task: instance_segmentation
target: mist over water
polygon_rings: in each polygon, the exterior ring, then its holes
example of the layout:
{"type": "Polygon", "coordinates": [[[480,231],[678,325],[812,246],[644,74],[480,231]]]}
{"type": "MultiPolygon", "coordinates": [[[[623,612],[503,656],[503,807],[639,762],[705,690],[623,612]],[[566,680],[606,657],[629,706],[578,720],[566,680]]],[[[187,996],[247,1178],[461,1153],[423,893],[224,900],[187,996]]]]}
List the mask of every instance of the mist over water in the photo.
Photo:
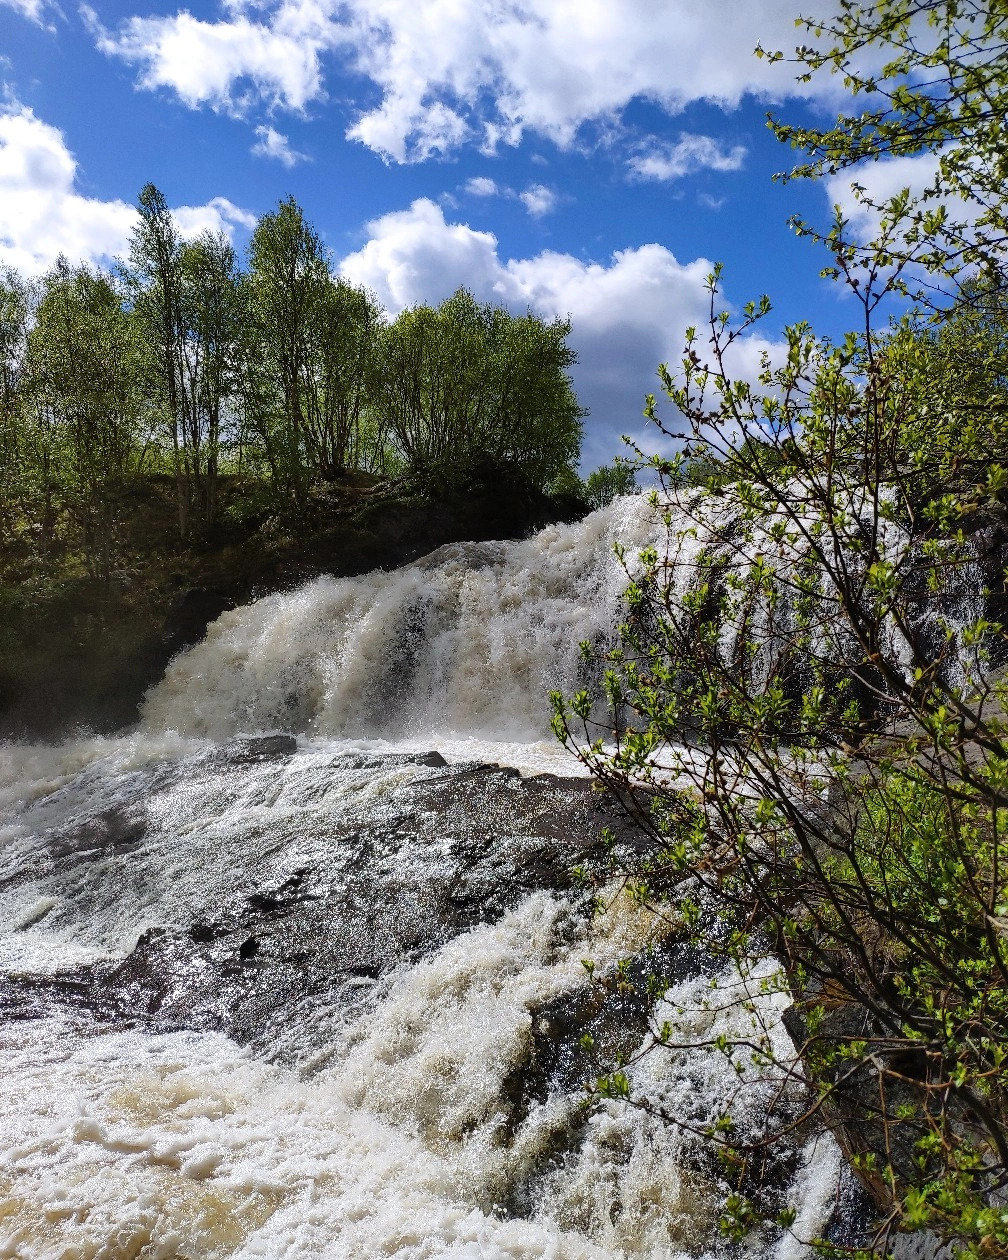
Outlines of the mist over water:
{"type": "MultiPolygon", "coordinates": [[[[214,1260],[225,1257],[565,1260],[747,1256],[760,1260],[796,1260],[804,1251],[794,1238],[763,1229],[734,1251],[718,1238],[719,1172],[696,1143],[652,1115],[615,1101],[587,1107],[581,1035],[631,1056],[648,1038],[644,1011],[594,1004],[582,960],[592,958],[600,974],[640,946],[639,926],[628,906],[593,921],[566,873],[603,822],[588,784],[572,777],[579,767],[549,736],[548,690],[582,686],[579,641],[611,641],[627,576],[611,549],[618,540],[631,556],[659,535],[654,510],[639,497],[517,543],[453,545],[395,573],[320,580],[223,615],[148,695],[140,728],[122,737],[0,749],[0,1257],[28,1260],[214,1260]],[[298,743],[248,737],[289,731],[298,743]]],[[[700,1047],[645,1056],[630,1075],[675,1114],[702,1126],[729,1106],[757,1133],[772,1099],[756,1072],[738,1076],[719,1054],[700,1047]]],[[[664,961],[676,980],[656,1018],[677,1020],[684,1043],[706,1040],[715,1021],[755,1019],[784,1039],[781,994],[753,992],[752,1012],[705,1010],[714,963],[674,952],[664,961]]],[[[834,1145],[798,1143],[778,1171],[779,1197],[799,1209],[798,1235],[813,1235],[832,1211],[840,1168],[834,1145]]]]}

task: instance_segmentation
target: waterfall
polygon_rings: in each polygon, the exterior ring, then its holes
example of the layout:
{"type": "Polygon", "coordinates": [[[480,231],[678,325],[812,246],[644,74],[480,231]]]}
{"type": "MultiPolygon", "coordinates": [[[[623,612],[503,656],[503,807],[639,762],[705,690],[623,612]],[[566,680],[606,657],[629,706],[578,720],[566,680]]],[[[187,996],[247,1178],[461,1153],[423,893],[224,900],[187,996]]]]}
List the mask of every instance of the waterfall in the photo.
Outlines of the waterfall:
{"type": "MultiPolygon", "coordinates": [[[[34,1259],[138,1257],[517,1260],[797,1259],[834,1212],[843,1177],[835,1144],[796,1135],[769,1174],[768,1203],[797,1210],[796,1237],[766,1225],[736,1248],[719,1238],[716,1207],[726,1184],[700,1141],[616,1098],[588,1107],[584,1087],[595,1070],[580,1048],[588,1036],[601,1055],[630,1057],[630,1084],[700,1130],[730,1108],[756,1134],[769,1110],[801,1103],[769,1092],[757,1069],[736,1071],[709,1043],[714,1032],[742,1038],[752,1018],[787,1050],[783,993],[763,980],[775,964],[757,959],[745,979],[674,939],[650,944],[672,985],[651,1016],[677,1027],[679,1048],[636,1056],[649,1040],[648,1011],[627,997],[598,1002],[583,960],[604,974],[644,939],[629,904],[594,919],[567,874],[604,825],[622,826],[549,732],[549,690],[569,692],[590,682],[578,645],[615,643],[628,574],[613,548],[621,543],[631,569],[641,548],[668,544],[662,515],[641,495],[519,542],[451,545],[395,572],[316,580],[223,614],[148,694],[139,728],[119,737],[0,749],[0,1255],[34,1259]],[[721,995],[751,983],[751,1002],[708,1004],[714,981],[721,995]]],[[[693,495],[694,521],[673,522],[674,596],[716,571],[744,573],[730,500],[693,495]]],[[[747,634],[787,637],[785,602],[748,609],[747,634]]],[[[730,660],[739,626],[726,624],[722,648],[730,660]]]]}
{"type": "Polygon", "coordinates": [[[644,495],[620,499],[575,525],[553,525],[523,542],[452,544],[392,573],[377,572],[350,579],[319,578],[293,591],[269,596],[223,615],[210,627],[203,642],[177,658],[145,701],[143,728],[222,740],[242,731],[276,730],[339,738],[480,737],[501,741],[539,740],[549,735],[549,690],[570,690],[579,680],[580,643],[606,641],[613,636],[627,575],[612,550],[619,541],[631,557],[657,537],[656,513],[644,495]]]}
{"type": "MultiPolygon", "coordinates": [[[[554,525],[521,542],[451,544],[399,570],[341,579],[324,577],[226,613],[210,626],[203,642],[178,656],[144,702],[142,729],[221,741],[242,732],[284,731],[309,737],[417,742],[440,747],[466,740],[519,745],[550,738],[548,694],[555,689],[567,694],[593,680],[586,673],[579,644],[611,645],[623,613],[622,596],[641,549],[655,546],[666,561],[673,607],[697,584],[735,582],[734,608],[721,625],[721,650],[726,662],[734,660],[741,640],[758,642],[751,685],[764,686],[796,637],[795,608],[789,595],[776,600],[746,584],[749,562],[757,554],[778,576],[778,590],[794,590],[799,572],[816,567],[806,538],[795,539],[791,521],[773,512],[755,522],[743,542],[742,511],[730,495],[688,491],[668,528],[646,495],[622,498],[573,525],[554,525]],[[624,548],[626,568],[613,550],[624,548]]],[[[935,597],[918,599],[911,634],[939,651],[947,624],[964,626],[982,614],[982,585],[975,570],[958,567],[947,574],[938,617],[935,597]]],[[[810,648],[819,658],[839,663],[861,658],[827,581],[814,617],[810,648]]],[[[882,519],[879,545],[909,584],[924,582],[913,570],[917,553],[899,526],[882,519]]],[[[909,668],[910,644],[890,626],[890,654],[909,668]]],[[[862,559],[846,552],[842,561],[854,572],[862,559]]],[[[866,507],[852,502],[852,519],[866,507]]]]}

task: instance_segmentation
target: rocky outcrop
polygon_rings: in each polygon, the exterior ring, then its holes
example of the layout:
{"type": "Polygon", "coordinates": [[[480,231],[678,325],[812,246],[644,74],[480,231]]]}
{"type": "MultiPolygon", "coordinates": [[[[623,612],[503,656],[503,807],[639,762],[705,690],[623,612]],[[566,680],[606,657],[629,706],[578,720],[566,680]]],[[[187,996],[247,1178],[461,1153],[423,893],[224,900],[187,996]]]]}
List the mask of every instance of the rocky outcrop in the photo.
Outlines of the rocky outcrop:
{"type": "MultiPolygon", "coordinates": [[[[567,890],[571,866],[596,845],[601,827],[625,828],[614,808],[583,779],[523,778],[517,771],[489,765],[449,767],[438,753],[387,755],[373,761],[377,773],[399,764],[409,782],[392,809],[363,826],[356,817],[333,816],[317,860],[308,864],[288,858],[284,845],[296,850],[297,836],[278,837],[268,866],[278,874],[205,912],[145,930],[125,958],[47,975],[5,976],[0,987],[0,1015],[30,1019],[67,1005],[97,1019],[173,1028],[220,1029],[239,1042],[268,1050],[278,1025],[297,1018],[309,999],[337,1009],[364,1001],[380,979],[479,923],[493,921],[535,889],[567,890]],[[438,880],[430,879],[430,863],[389,858],[409,847],[437,854],[438,880]],[[416,777],[413,767],[434,771],[416,777]]],[[[135,807],[108,809],[50,837],[38,869],[25,868],[20,877],[76,886],[88,868],[113,865],[127,877],[130,853],[145,842],[147,822],[140,802],[135,807]]],[[[625,1000],[610,1011],[543,1012],[542,1020],[557,1028],[523,1089],[535,1090],[537,1080],[571,1070],[565,1057],[582,1032],[605,1025],[615,1038],[641,1038],[645,1014],[639,1002],[633,1022],[625,1000]]],[[[237,739],[208,759],[206,772],[280,771],[297,753],[293,736],[278,735],[237,739]]],[[[365,754],[340,757],[339,773],[366,778],[372,763],[365,754]]]]}

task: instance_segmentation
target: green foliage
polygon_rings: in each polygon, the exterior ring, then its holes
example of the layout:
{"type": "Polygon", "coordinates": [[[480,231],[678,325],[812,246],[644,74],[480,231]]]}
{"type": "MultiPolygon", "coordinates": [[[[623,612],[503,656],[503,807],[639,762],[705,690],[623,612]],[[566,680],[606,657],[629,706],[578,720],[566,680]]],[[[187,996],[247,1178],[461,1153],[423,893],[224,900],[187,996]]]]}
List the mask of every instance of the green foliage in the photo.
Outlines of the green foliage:
{"type": "Polygon", "coordinates": [[[381,310],[368,293],[331,274],[328,252],[293,198],[259,221],[249,247],[250,270],[243,290],[242,399],[254,453],[268,470],[279,508],[289,516],[304,513],[312,486],[359,468],[372,472],[385,472],[386,425],[370,404],[378,367],[376,356],[380,335],[381,310]]]}
{"type": "MultiPolygon", "coordinates": [[[[554,697],[556,731],[624,802],[648,838],[630,851],[615,849],[593,874],[603,888],[615,881],[653,911],[657,928],[673,919],[747,975],[753,958],[775,953],[796,1003],[789,1022],[796,1056],[781,1055],[768,1037],[718,1035],[710,1044],[738,1064],[753,1056],[782,1093],[799,1072],[809,1083],[804,1124],[836,1130],[881,1212],[875,1251],[884,1252],[892,1231],[930,1228],[971,1255],[995,1254],[1008,1243],[998,1198],[1008,1167],[1008,873],[1004,847],[1008,794],[1005,688],[990,661],[1005,657],[1006,631],[985,606],[957,630],[941,620],[944,605],[976,592],[970,530],[999,512],[1004,459],[1000,307],[984,285],[969,289],[941,322],[911,321],[830,344],[802,324],[786,330],[786,355],[764,366],[759,386],[731,378],[725,357],[734,340],[768,311],[768,302],[752,303],[737,324],[719,314],[719,271],[709,276],[711,362],[704,363],[692,329],[678,371],[659,369],[675,417],[667,428],[652,397],[648,410],[665,435],[684,443],[681,456],[651,461],[663,484],[656,502],[665,535],[657,546],[625,559],[629,581],[617,647],[596,663],[599,690],[554,697]]],[[[785,1107],[756,1138],[729,1123],[708,1133],[738,1177],[723,1226],[735,1238],[777,1207],[744,1173],[788,1139],[795,1118],[785,1107]]],[[[869,315],[888,277],[858,291],[869,315]]],[[[630,1098],[649,1103],[624,1071],[630,1098]]]]}
{"type": "Polygon", "coordinates": [[[178,348],[180,424],[181,439],[178,467],[185,482],[185,498],[201,532],[211,531],[217,520],[220,460],[228,441],[228,430],[240,386],[238,351],[242,325],[241,284],[234,249],[223,235],[206,232],[180,248],[178,259],[178,348]]]}
{"type": "Polygon", "coordinates": [[[142,329],[149,349],[150,367],[147,383],[152,398],[156,400],[170,446],[176,490],[180,534],[185,538],[190,528],[192,489],[187,473],[186,443],[187,438],[182,409],[182,357],[183,335],[181,323],[180,268],[181,240],[163,193],[149,182],[138,196],[138,220],[131,237],[129,261],[122,269],[129,292],[133,312],[142,329]]]}
{"type": "Polygon", "coordinates": [[[137,467],[148,417],[142,384],[146,370],[146,347],[136,322],[123,307],[122,296],[109,277],[83,266],[73,269],[63,260],[41,282],[33,324],[27,338],[18,448],[19,495],[22,512],[38,524],[43,552],[53,544],[61,516],[65,513],[90,570],[108,580],[115,553],[115,534],[122,490],[137,467]]]}
{"type": "Polygon", "coordinates": [[[11,268],[0,269],[0,545],[10,537],[15,527],[22,461],[22,386],[31,316],[33,295],[24,280],[11,268]]]}
{"type": "Polygon", "coordinates": [[[225,235],[205,232],[192,242],[182,241],[163,195],[152,183],[142,189],[138,201],[138,221],[131,240],[129,263],[121,265],[133,311],[147,344],[149,365],[144,383],[156,404],[160,415],[159,454],[168,456],[174,477],[181,535],[208,533],[216,523],[221,455],[236,425],[234,411],[240,387],[239,348],[243,329],[242,282],[235,253],[225,235]]]}
{"type": "Polygon", "coordinates": [[[378,353],[381,368],[374,386],[373,407],[387,422],[390,435],[407,466],[434,486],[451,487],[482,479],[489,484],[502,478],[543,489],[575,463],[580,450],[582,414],[565,370],[576,360],[566,343],[570,322],[558,319],[546,324],[530,312],[517,318],[503,308],[480,304],[463,288],[436,308],[419,306],[403,311],[381,336],[378,353]]]}
{"type": "Polygon", "coordinates": [[[964,512],[972,503],[978,510],[994,501],[1004,501],[1006,469],[1003,463],[1008,446],[1008,297],[1001,281],[973,277],[963,284],[955,304],[938,321],[908,318],[894,328],[884,347],[884,354],[905,382],[898,447],[892,457],[915,476],[918,510],[940,519],[944,498],[951,493],[964,512]]]}
{"type": "Polygon", "coordinates": [[[641,493],[637,482],[636,467],[633,461],[618,457],[610,464],[601,466],[589,474],[585,481],[584,489],[586,499],[594,510],[608,505],[616,497],[641,493]]]}
{"type": "Polygon", "coordinates": [[[566,372],[576,357],[566,344],[570,322],[512,315],[461,291],[438,308],[407,309],[390,326],[372,295],[332,273],[330,254],[293,197],[281,202],[255,226],[244,270],[226,236],[211,232],[183,241],[163,193],[150,183],[141,190],[128,258],[109,273],[61,265],[38,286],[9,269],[0,271],[0,544],[45,565],[67,550],[108,575],[114,560],[117,502],[130,475],[171,476],[181,539],[200,547],[221,526],[263,517],[262,493],[284,529],[301,529],[337,483],[357,503],[356,477],[406,481],[412,494],[463,489],[473,483],[539,490],[571,480],[580,452],[582,415],[566,372]],[[222,518],[222,480],[232,473],[254,498],[246,510],[231,497],[222,518]]]}
{"type": "Polygon", "coordinates": [[[585,484],[573,467],[567,465],[560,470],[548,487],[548,492],[555,497],[562,497],[578,501],[586,507],[585,484]]]}

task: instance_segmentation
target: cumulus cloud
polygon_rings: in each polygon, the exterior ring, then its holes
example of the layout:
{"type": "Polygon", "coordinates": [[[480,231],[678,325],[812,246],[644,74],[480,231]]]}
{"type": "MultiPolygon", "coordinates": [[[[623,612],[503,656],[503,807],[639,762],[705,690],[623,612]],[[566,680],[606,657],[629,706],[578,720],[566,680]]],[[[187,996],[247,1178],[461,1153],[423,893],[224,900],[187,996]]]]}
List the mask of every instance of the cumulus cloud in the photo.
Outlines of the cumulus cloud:
{"type": "MultiPolygon", "coordinates": [[[[406,210],[390,213],[367,224],[368,239],[361,249],[343,259],[340,271],[354,282],[369,287],[392,315],[417,302],[437,303],[464,284],[481,300],[501,303],[518,312],[530,307],[545,318],[572,316],[571,343],[580,356],[573,373],[579,399],[592,410],[587,422],[584,461],[589,467],[620,454],[622,433],[640,436],[645,444],[656,445],[657,430],[646,433],[642,413],[645,394],[655,388],[658,362],[678,359],[686,326],[705,323],[708,297],[703,284],[712,264],[703,257],[684,264],[659,243],[615,252],[606,262],[589,262],[565,253],[547,251],[527,259],[502,259],[494,235],[446,220],[440,207],[422,198],[406,210]]],[[[739,340],[735,367],[744,375],[755,377],[766,341],[750,338],[739,340]]]]}
{"type": "Polygon", "coordinates": [[[263,0],[256,4],[225,0],[218,21],[199,20],[184,9],[167,16],[132,16],[110,32],[87,10],[98,47],[137,66],[140,86],[170,88],[187,104],[243,112],[255,101],[299,111],[324,95],[323,60],[335,52],[380,89],[380,102],[360,114],[346,133],[392,162],[416,161],[473,140],[489,153],[502,143],[514,146],[527,130],[568,146],[586,121],[612,121],[633,98],[649,99],[673,115],[698,99],[733,108],[746,93],[775,98],[838,91],[829,78],[798,86],[789,67],[752,57],[754,45],[790,47],[794,43],[794,0],[722,0],[715,6],[685,0],[515,0],[505,6],[493,0],[263,0]]]}
{"type": "Polygon", "coordinates": [[[103,201],[83,196],[75,191],[76,163],[58,130],[36,117],[30,108],[16,107],[0,114],[0,259],[27,274],[37,274],[50,267],[61,253],[71,258],[93,260],[109,257],[126,247],[135,217],[134,208],[121,201],[103,201]]]}
{"type": "Polygon", "coordinates": [[[470,196],[481,197],[490,197],[497,196],[501,191],[493,178],[483,177],[474,177],[469,179],[463,187],[463,191],[470,196]]]}
{"type": "Polygon", "coordinates": [[[675,143],[666,142],[653,137],[642,143],[627,164],[632,175],[640,180],[669,181],[705,169],[723,172],[737,171],[743,166],[747,151],[743,145],[727,147],[713,137],[683,132],[675,143]]]}
{"type": "Polygon", "coordinates": [[[205,231],[221,233],[231,238],[236,227],[252,230],[258,221],[255,215],[239,207],[226,198],[219,196],[200,206],[181,206],[170,211],[182,237],[191,239],[205,231]]]}
{"type": "MultiPolygon", "coordinates": [[[[32,276],[46,271],[62,253],[74,261],[99,262],[126,251],[136,218],[134,207],[120,200],[105,201],[84,196],[76,190],[77,164],[60,131],[37,117],[30,108],[14,105],[0,113],[0,261],[32,276]]],[[[181,207],[173,213],[184,235],[194,235],[205,228],[230,233],[235,226],[254,226],[253,217],[220,196],[203,206],[181,207]]]]}
{"type": "Polygon", "coordinates": [[[213,23],[197,19],[185,10],[168,17],[130,17],[114,33],[104,28],[92,8],[82,5],[81,12],[100,51],[139,67],[139,85],[147,89],[169,88],[191,107],[206,105],[240,115],[255,101],[299,111],[323,93],[319,53],[339,42],[333,22],[309,0],[297,0],[276,6],[266,22],[252,20],[234,8],[228,18],[213,23]]]}
{"type": "Polygon", "coordinates": [[[529,213],[535,217],[540,217],[551,212],[555,208],[557,201],[557,194],[550,188],[541,184],[534,184],[522,192],[519,196],[529,213]]]}
{"type": "Polygon", "coordinates": [[[362,284],[374,291],[387,310],[394,314],[417,302],[438,302],[465,284],[484,297],[504,300],[506,295],[499,286],[503,275],[497,257],[497,240],[491,233],[477,231],[463,224],[448,224],[440,207],[427,198],[417,199],[408,210],[390,212],[366,225],[368,239],[362,248],[344,259],[339,270],[355,283],[362,284]]]}
{"type": "Polygon", "coordinates": [[[308,155],[291,148],[288,137],[267,125],[256,126],[255,132],[258,139],[250,152],[255,156],[260,156],[276,160],[289,169],[301,161],[308,160],[308,155]]]}
{"type": "Polygon", "coordinates": [[[567,146],[585,121],[612,118],[635,97],[647,97],[674,114],[699,99],[732,108],[746,92],[779,96],[797,89],[787,68],[753,58],[755,44],[794,44],[794,8],[790,0],[723,0],[716,6],[700,6],[688,0],[629,0],[617,6],[609,0],[523,0],[504,6],[493,0],[437,0],[420,6],[409,0],[351,0],[354,63],[384,91],[381,103],[362,117],[349,133],[395,160],[409,160],[426,115],[435,103],[448,100],[475,113],[489,94],[493,106],[479,122],[486,143],[513,143],[528,129],[567,146]]]}
{"type": "Polygon", "coordinates": [[[463,115],[440,100],[428,103],[410,119],[408,145],[400,130],[401,119],[397,110],[377,110],[365,115],[347,131],[347,138],[360,141],[387,160],[402,162],[421,162],[436,153],[444,155],[460,145],[471,132],[463,115]]]}

